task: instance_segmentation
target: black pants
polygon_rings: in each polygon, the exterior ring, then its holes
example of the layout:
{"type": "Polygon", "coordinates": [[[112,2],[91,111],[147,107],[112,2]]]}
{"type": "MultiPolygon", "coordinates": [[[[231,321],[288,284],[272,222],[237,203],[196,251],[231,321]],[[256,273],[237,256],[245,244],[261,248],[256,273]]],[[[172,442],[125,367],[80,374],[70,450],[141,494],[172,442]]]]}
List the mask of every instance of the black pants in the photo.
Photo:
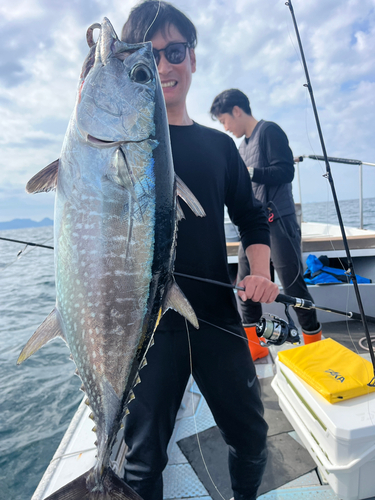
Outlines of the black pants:
{"type": "MultiPolygon", "coordinates": [[[[267,460],[266,437],[268,427],[263,418],[263,407],[260,397],[260,388],[243,329],[240,325],[234,325],[229,329],[242,337],[240,338],[212,327],[202,324],[199,330],[189,327],[191,342],[193,376],[208,404],[225,441],[229,446],[229,467],[235,500],[255,500],[267,460]]],[[[140,371],[141,383],[135,387],[135,399],[129,406],[130,413],[125,420],[124,438],[128,448],[126,458],[124,480],[145,500],[163,500],[162,472],[168,463],[167,448],[174,426],[176,416],[191,372],[190,368],[189,345],[186,331],[162,332],[155,333],[155,344],[147,354],[148,365],[140,371]]]]}
{"type": "MultiPolygon", "coordinates": [[[[271,248],[271,257],[272,263],[282,285],[285,294],[313,301],[303,278],[303,269],[301,253],[301,232],[295,214],[294,214],[276,220],[270,223],[271,248]]],[[[258,321],[262,314],[262,307],[260,303],[255,303],[250,300],[244,302],[240,300],[242,317],[244,323],[253,323],[258,321]]],[[[303,330],[310,332],[315,331],[319,326],[315,309],[307,310],[296,308],[295,310],[300,324],[303,330]]],[[[250,274],[249,264],[241,244],[238,255],[239,259],[238,274],[238,281],[241,281],[246,275],[250,274]]]]}

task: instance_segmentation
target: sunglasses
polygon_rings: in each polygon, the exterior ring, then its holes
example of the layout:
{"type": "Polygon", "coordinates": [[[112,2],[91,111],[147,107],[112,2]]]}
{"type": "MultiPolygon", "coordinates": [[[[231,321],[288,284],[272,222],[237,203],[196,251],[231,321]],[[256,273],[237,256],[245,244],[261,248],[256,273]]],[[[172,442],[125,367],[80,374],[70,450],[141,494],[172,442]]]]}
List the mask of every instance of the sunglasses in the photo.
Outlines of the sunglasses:
{"type": "Polygon", "coordinates": [[[153,54],[158,67],[160,60],[160,52],[164,52],[165,57],[169,63],[174,64],[180,64],[185,60],[186,56],[186,49],[189,45],[189,42],[179,42],[175,43],[171,43],[164,48],[159,50],[153,48],[153,54]]]}

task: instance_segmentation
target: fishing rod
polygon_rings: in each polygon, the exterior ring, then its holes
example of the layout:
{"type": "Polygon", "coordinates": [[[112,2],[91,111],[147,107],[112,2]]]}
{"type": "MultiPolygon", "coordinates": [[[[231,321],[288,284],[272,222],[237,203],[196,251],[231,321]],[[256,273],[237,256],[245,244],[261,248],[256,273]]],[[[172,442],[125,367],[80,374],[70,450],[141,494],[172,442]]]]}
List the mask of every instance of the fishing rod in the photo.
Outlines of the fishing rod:
{"type": "MultiPolygon", "coordinates": [[[[342,311],[317,305],[312,302],[312,301],[281,294],[276,297],[275,302],[292,305],[293,307],[307,309],[314,309],[336,314],[345,316],[349,319],[361,321],[362,317],[359,313],[342,311]]],[[[375,323],[375,317],[367,315],[365,317],[368,322],[375,323]]]]}
{"type": "Polygon", "coordinates": [[[364,328],[374,371],[374,376],[368,385],[375,387],[375,357],[362,302],[360,294],[356,275],[346,236],[343,222],[334,183],[328,158],[316,106],[312,87],[301,41],[297,24],[291,0],[289,0],[284,4],[289,7],[289,9],[292,16],[294,26],[302,59],[304,69],[307,83],[303,85],[308,89],[310,96],[321,145],[323,154],[324,161],[326,166],[326,174],[324,175],[328,180],[330,184],[333,198],[341,232],[345,251],[347,256],[348,264],[348,274],[352,280],[359,309],[361,318],[364,328]]]}
{"type": "MultiPolygon", "coordinates": [[[[275,302],[282,303],[285,305],[289,305],[306,309],[315,309],[345,316],[350,319],[357,320],[361,320],[361,315],[354,312],[346,312],[334,309],[316,305],[311,301],[282,294],[280,294],[276,297],[275,302]]],[[[177,276],[195,280],[224,287],[241,291],[245,291],[245,288],[232,284],[206,278],[194,276],[177,272],[172,273],[177,276]]],[[[0,237],[0,240],[4,240],[23,244],[36,247],[40,247],[50,249],[54,249],[54,247],[36,243],[0,237]]],[[[365,315],[367,321],[375,323],[375,317],[365,315]]]]}
{"type": "Polygon", "coordinates": [[[24,244],[28,246],[40,247],[50,249],[54,249],[54,247],[36,243],[23,241],[12,239],[1,237],[0,236],[0,240],[3,240],[17,243],[24,244]]]}
{"type": "MultiPolygon", "coordinates": [[[[284,320],[271,314],[271,320],[264,320],[259,324],[258,328],[261,336],[265,336],[270,344],[280,345],[285,342],[295,343],[299,342],[299,338],[297,330],[288,312],[287,306],[291,306],[306,309],[315,309],[344,316],[353,320],[361,320],[363,316],[354,312],[347,312],[321,306],[315,304],[311,301],[282,294],[280,294],[276,297],[275,302],[284,304],[285,308],[285,313],[288,319],[288,323],[284,320]]],[[[174,276],[177,276],[211,284],[241,291],[245,291],[244,287],[211,279],[189,275],[184,273],[174,272],[174,276]]],[[[0,239],[32,246],[53,249],[54,247],[35,243],[0,237],[0,239]]],[[[375,317],[365,315],[365,319],[369,322],[375,323],[375,317]]]]}
{"type": "MultiPolygon", "coordinates": [[[[345,316],[349,319],[357,320],[361,320],[363,317],[359,314],[354,312],[347,312],[321,306],[315,304],[309,300],[286,295],[280,294],[276,297],[275,302],[284,304],[285,305],[290,305],[296,308],[310,309],[314,309],[336,314],[345,316]]],[[[244,287],[240,287],[237,285],[222,282],[210,279],[174,272],[174,275],[199,281],[217,285],[225,287],[242,291],[246,291],[244,287]]],[[[367,322],[375,323],[375,317],[370,316],[366,315],[367,322]]]]}

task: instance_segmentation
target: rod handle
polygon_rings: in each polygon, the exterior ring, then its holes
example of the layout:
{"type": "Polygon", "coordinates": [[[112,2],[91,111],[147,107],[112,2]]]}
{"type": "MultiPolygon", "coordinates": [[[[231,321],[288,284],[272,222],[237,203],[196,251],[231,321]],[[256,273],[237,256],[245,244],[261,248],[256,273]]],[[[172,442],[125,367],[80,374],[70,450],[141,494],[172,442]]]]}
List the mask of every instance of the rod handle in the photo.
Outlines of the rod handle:
{"type": "Polygon", "coordinates": [[[298,298],[282,294],[280,294],[276,297],[275,302],[286,304],[306,309],[310,309],[315,307],[312,301],[306,299],[298,298]]]}

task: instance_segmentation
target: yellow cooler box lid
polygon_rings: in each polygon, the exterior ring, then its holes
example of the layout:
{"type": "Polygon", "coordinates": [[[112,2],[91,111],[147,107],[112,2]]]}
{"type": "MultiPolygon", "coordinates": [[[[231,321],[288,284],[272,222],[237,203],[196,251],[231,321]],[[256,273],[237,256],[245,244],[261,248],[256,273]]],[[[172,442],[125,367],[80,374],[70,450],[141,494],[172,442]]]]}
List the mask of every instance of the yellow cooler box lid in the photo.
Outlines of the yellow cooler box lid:
{"type": "Polygon", "coordinates": [[[375,392],[375,387],[367,386],[374,376],[373,364],[332,339],[326,339],[310,344],[279,352],[278,356],[280,361],[323,396],[329,403],[335,403],[375,392]]]}

